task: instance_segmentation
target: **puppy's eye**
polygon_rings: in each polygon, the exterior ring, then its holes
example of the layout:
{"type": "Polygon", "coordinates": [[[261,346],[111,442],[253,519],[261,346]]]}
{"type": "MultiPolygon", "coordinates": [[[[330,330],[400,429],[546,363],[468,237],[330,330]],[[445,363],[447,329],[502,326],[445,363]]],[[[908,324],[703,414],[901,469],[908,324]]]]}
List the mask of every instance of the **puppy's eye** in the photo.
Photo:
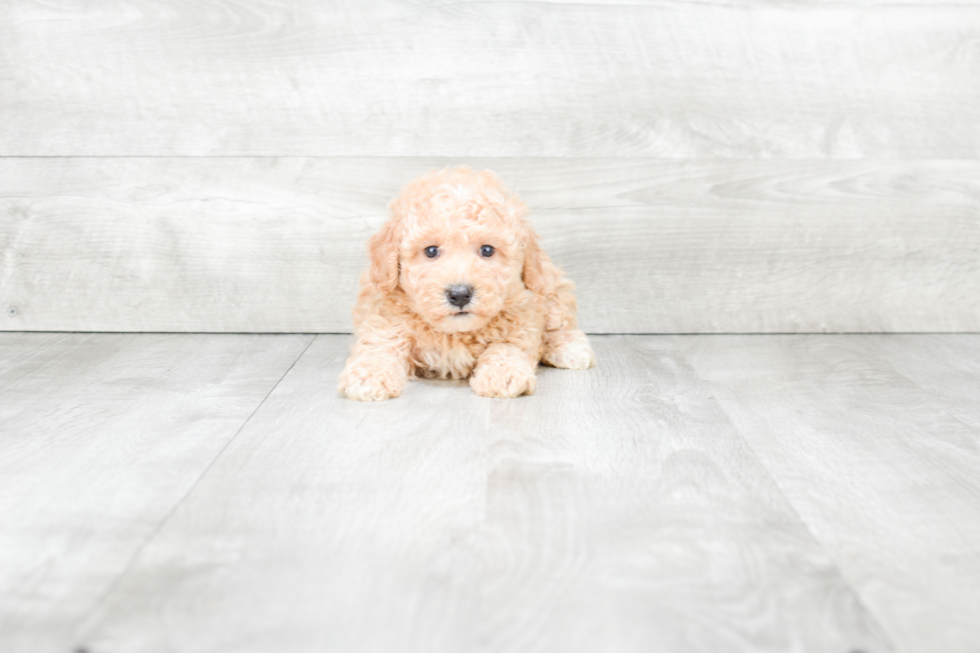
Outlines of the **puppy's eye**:
{"type": "Polygon", "coordinates": [[[487,245],[483,245],[480,249],[481,256],[486,257],[491,257],[494,253],[494,247],[487,245]]]}
{"type": "Polygon", "coordinates": [[[429,246],[424,249],[425,255],[430,258],[435,258],[439,252],[439,248],[435,246],[429,246]]]}

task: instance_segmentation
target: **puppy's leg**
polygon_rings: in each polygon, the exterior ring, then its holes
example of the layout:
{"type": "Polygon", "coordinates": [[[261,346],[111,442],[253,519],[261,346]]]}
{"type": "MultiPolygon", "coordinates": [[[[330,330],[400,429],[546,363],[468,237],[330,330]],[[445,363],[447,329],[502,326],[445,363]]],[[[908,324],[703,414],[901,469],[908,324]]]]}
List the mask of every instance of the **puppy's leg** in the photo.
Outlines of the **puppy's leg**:
{"type": "MultiPolygon", "coordinates": [[[[572,369],[586,369],[595,366],[595,356],[585,334],[577,328],[576,313],[577,303],[574,293],[574,286],[550,261],[543,252],[538,251],[537,256],[538,276],[531,275],[532,279],[538,278],[536,290],[546,308],[546,319],[542,360],[546,364],[559,368],[572,369]]],[[[524,276],[528,277],[528,269],[524,276]]]]}
{"type": "Polygon", "coordinates": [[[479,356],[474,370],[470,378],[470,385],[477,394],[485,397],[512,398],[525,394],[533,394],[536,386],[535,370],[537,363],[516,345],[504,343],[498,343],[490,346],[479,356]]]}
{"type": "Polygon", "coordinates": [[[403,352],[404,348],[393,342],[378,341],[376,338],[360,336],[353,349],[353,354],[347,361],[339,380],[338,391],[350,399],[362,401],[382,400],[397,397],[406,385],[408,378],[408,364],[407,357],[403,352]]]}
{"type": "Polygon", "coordinates": [[[584,332],[577,329],[564,330],[545,332],[543,362],[554,367],[568,369],[587,369],[595,366],[595,356],[584,332]]]}

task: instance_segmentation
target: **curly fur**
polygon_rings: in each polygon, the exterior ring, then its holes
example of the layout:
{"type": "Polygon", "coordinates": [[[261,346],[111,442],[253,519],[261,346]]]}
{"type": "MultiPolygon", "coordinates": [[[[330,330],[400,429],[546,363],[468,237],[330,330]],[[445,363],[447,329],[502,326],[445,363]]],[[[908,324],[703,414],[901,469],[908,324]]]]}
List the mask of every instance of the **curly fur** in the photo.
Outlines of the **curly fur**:
{"type": "Polygon", "coordinates": [[[356,341],[339,381],[339,391],[354,400],[381,400],[398,396],[411,377],[470,379],[471,388],[479,395],[490,397],[514,397],[535,392],[535,370],[539,362],[568,369],[586,369],[596,363],[585,334],[576,328],[574,287],[540,248],[537,236],[526,219],[527,207],[490,171],[477,172],[461,167],[428,173],[409,183],[389,206],[391,217],[368,242],[371,265],[361,279],[361,291],[353,311],[356,341]],[[447,301],[447,287],[462,284],[474,288],[473,298],[462,310],[447,301]],[[437,258],[427,258],[424,250],[432,245],[440,248],[437,258]],[[491,257],[480,256],[483,244],[495,248],[491,257]]]}

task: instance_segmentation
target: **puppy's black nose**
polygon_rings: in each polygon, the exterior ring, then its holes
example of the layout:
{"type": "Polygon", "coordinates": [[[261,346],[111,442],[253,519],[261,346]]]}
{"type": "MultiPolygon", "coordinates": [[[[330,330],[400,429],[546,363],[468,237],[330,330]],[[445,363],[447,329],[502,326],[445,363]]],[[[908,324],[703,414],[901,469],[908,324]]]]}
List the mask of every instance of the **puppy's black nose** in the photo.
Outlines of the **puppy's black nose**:
{"type": "Polygon", "coordinates": [[[446,293],[449,303],[458,307],[462,308],[471,301],[473,293],[473,289],[471,286],[463,285],[453,285],[448,288],[446,293]]]}

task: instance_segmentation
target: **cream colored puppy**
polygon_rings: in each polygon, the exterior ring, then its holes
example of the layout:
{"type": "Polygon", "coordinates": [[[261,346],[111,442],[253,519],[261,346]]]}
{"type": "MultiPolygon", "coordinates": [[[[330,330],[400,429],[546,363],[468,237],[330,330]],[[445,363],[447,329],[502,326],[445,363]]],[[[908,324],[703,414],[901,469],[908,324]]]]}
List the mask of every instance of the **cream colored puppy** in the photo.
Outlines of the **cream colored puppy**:
{"type": "Polygon", "coordinates": [[[538,362],[569,369],[587,369],[596,363],[585,334],[576,328],[574,287],[539,247],[537,236],[525,218],[527,207],[490,171],[477,172],[464,167],[429,173],[416,179],[389,205],[391,217],[368,242],[371,265],[361,279],[361,291],[353,311],[356,341],[339,381],[339,391],[354,400],[382,400],[398,396],[410,377],[469,379],[472,389],[481,396],[510,398],[534,392],[538,362]]]}

